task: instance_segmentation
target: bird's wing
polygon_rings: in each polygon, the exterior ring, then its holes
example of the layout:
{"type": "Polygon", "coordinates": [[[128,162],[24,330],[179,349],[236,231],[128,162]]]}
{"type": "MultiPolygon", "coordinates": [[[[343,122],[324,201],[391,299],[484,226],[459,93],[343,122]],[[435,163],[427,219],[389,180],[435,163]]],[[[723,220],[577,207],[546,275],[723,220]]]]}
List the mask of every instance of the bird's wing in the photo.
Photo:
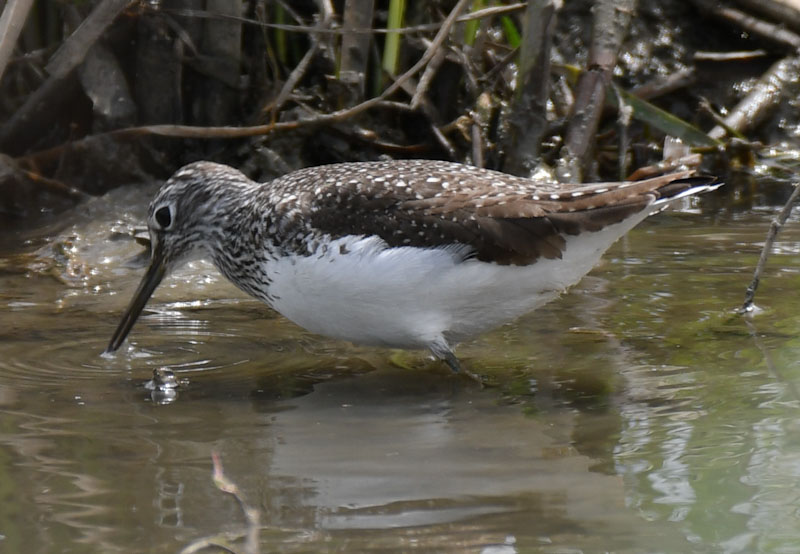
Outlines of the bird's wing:
{"type": "Polygon", "coordinates": [[[641,211],[666,194],[676,195],[694,186],[686,171],[637,182],[599,183],[578,186],[543,183],[455,163],[424,160],[335,164],[293,172],[271,183],[272,190],[284,200],[277,204],[288,220],[303,219],[320,232],[334,237],[376,234],[390,246],[443,246],[457,244],[469,245],[477,259],[504,264],[526,265],[540,258],[560,258],[566,245],[566,236],[586,231],[597,231],[641,211]]]}

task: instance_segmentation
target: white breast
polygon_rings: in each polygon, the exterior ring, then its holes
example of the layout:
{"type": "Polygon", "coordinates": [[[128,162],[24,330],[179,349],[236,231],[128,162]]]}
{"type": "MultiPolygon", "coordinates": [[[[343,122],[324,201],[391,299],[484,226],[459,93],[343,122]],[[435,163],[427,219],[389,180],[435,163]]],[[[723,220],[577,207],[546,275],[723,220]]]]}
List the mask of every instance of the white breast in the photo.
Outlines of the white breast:
{"type": "Polygon", "coordinates": [[[443,338],[451,345],[498,326],[538,307],[555,297],[587,274],[611,244],[648,215],[646,210],[622,222],[597,232],[565,237],[567,244],[562,259],[540,260],[528,266],[499,265],[471,259],[464,260],[464,247],[429,249],[414,247],[389,248],[377,237],[348,236],[329,243],[324,251],[311,256],[292,256],[267,263],[266,270],[271,279],[269,293],[273,298],[272,306],[284,316],[312,332],[357,343],[402,348],[424,348],[443,338]]]}

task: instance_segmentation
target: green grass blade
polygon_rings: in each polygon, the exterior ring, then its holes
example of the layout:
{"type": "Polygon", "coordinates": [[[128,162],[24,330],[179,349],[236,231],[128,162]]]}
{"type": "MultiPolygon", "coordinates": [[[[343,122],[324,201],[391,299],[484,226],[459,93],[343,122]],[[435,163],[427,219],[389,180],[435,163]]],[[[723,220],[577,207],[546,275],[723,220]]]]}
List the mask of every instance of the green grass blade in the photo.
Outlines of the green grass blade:
{"type": "MultiPolygon", "coordinates": [[[[474,19],[465,23],[464,32],[464,43],[470,46],[474,45],[480,25],[480,20],[474,19]]],[[[486,0],[473,0],[471,8],[472,12],[477,11],[486,7],[486,0]]]]}
{"type": "Polygon", "coordinates": [[[721,142],[712,138],[693,125],[664,110],[621,89],[614,90],[612,85],[607,89],[606,100],[611,105],[618,107],[618,95],[633,111],[633,117],[640,121],[658,129],[668,135],[682,139],[686,143],[693,146],[720,147],[721,142]]]}
{"type": "Polygon", "coordinates": [[[518,48],[521,44],[521,37],[520,33],[512,19],[507,16],[501,16],[501,22],[507,41],[512,48],[518,48]]]}
{"type": "Polygon", "coordinates": [[[391,0],[389,8],[389,12],[387,24],[387,31],[384,47],[382,68],[391,75],[396,75],[397,71],[399,56],[399,48],[401,35],[396,32],[392,32],[392,29],[402,28],[406,4],[405,0],[391,0]]]}

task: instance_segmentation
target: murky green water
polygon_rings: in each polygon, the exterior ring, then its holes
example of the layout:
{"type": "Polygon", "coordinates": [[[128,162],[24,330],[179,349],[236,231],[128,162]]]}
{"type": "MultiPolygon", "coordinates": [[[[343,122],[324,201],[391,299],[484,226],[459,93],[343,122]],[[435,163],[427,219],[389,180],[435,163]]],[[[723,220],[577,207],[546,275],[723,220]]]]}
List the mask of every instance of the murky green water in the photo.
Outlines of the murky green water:
{"type": "Polygon", "coordinates": [[[798,552],[800,535],[800,225],[795,220],[780,237],[756,301],[766,312],[748,320],[729,315],[741,303],[773,209],[714,215],[692,211],[658,215],[612,248],[601,265],[570,294],[537,312],[458,349],[462,360],[497,385],[483,389],[423,356],[349,346],[307,334],[221,281],[211,267],[199,263],[162,285],[122,351],[113,358],[99,357],[142,271],[124,264],[140,247],[109,232],[139,222],[149,193],[118,191],[77,214],[53,241],[7,237],[0,267],[0,552],[174,552],[206,536],[243,530],[245,520],[234,499],[214,487],[210,456],[215,451],[249,503],[261,510],[260,543],[263,552],[798,552]],[[175,399],[154,395],[145,386],[155,367],[170,366],[185,382],[175,399]]]}

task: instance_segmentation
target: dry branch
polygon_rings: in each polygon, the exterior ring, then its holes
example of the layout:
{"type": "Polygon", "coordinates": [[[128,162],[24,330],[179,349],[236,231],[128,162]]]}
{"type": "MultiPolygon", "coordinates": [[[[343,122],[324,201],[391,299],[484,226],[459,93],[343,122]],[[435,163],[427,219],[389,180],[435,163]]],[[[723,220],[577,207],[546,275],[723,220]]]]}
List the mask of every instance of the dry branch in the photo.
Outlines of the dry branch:
{"type": "Polygon", "coordinates": [[[181,85],[185,74],[182,61],[183,49],[187,42],[174,40],[168,18],[157,11],[149,11],[142,14],[137,21],[137,47],[135,53],[135,69],[137,77],[134,82],[134,91],[138,112],[138,123],[180,123],[183,117],[184,107],[181,85]]]}
{"type": "Polygon", "coordinates": [[[635,0],[599,0],[594,7],[592,39],[587,68],[580,76],[575,97],[575,104],[568,127],[558,175],[560,180],[582,180],[590,165],[590,156],[601,114],[605,104],[606,90],[612,75],[622,43],[627,33],[630,18],[635,8],[635,0]]]}
{"type": "Polygon", "coordinates": [[[669,94],[677,90],[688,86],[695,81],[696,77],[694,67],[687,67],[663,77],[660,76],[630,90],[633,95],[644,100],[651,100],[658,97],[669,94]]]}
{"type": "Polygon", "coordinates": [[[457,19],[460,14],[467,6],[471,0],[460,0],[444,20],[439,30],[426,52],[426,56],[430,51],[434,54],[429,58],[431,63],[427,64],[418,86],[412,98],[411,103],[412,108],[417,107],[420,103],[423,96],[426,92],[428,86],[440,64],[444,60],[443,45],[457,19]]]}
{"type": "MultiPolygon", "coordinates": [[[[441,26],[434,40],[415,64],[391,83],[380,96],[371,98],[354,106],[325,114],[313,114],[306,118],[300,120],[245,127],[221,126],[157,125],[148,125],[116,130],[83,138],[76,142],[95,140],[104,136],[119,139],[126,139],[148,135],[201,139],[229,138],[243,138],[263,135],[313,126],[328,125],[346,120],[375,107],[401,107],[406,110],[407,106],[387,101],[394,93],[408,85],[409,80],[429,63],[443,43],[456,19],[458,4],[441,26]]],[[[36,166],[38,158],[53,158],[68,144],[55,147],[26,156],[19,161],[36,166]]],[[[460,0],[460,4],[466,4],[468,0],[460,0]]]]}
{"type": "Polygon", "coordinates": [[[787,26],[795,30],[800,30],[800,5],[796,1],[788,0],[736,0],[738,4],[743,6],[750,10],[764,14],[773,20],[781,22],[782,26],[787,26]]]}
{"type": "Polygon", "coordinates": [[[739,308],[738,313],[743,314],[752,312],[755,309],[754,304],[754,297],[769,254],[772,248],[775,238],[790,215],[794,204],[800,193],[800,183],[795,183],[793,191],[783,208],[771,223],[770,227],[755,270],[753,278],[745,293],[745,299],[743,305],[739,308]]]}
{"type": "Polygon", "coordinates": [[[330,26],[332,19],[327,18],[322,20],[316,28],[318,32],[310,33],[311,44],[301,60],[289,76],[280,91],[278,95],[265,109],[267,111],[277,112],[289,98],[297,85],[306,73],[313,59],[317,54],[320,48],[319,34],[330,26]]]}
{"type": "Polygon", "coordinates": [[[51,58],[45,68],[51,77],[62,77],[71,71],[80,64],[91,47],[95,44],[102,34],[128,5],[132,4],[135,0],[104,0],[95,7],[89,15],[80,25],[64,42],[51,58]]]}
{"type": "Polygon", "coordinates": [[[791,31],[780,25],[768,22],[731,7],[726,6],[713,0],[691,0],[701,11],[733,24],[749,32],[760,36],[764,38],[784,45],[794,49],[800,48],[800,35],[791,31]]]}
{"type": "MultiPolygon", "coordinates": [[[[203,10],[166,8],[161,11],[184,17],[207,18],[217,18],[233,20],[250,25],[305,34],[314,32],[314,28],[309,26],[285,24],[268,23],[247,18],[216,14],[203,10]]],[[[419,24],[411,27],[401,27],[394,29],[366,28],[354,29],[346,31],[341,28],[325,30],[325,34],[342,34],[346,32],[377,34],[395,33],[402,34],[409,34],[436,31],[441,27],[441,23],[419,24]]],[[[459,23],[511,13],[525,9],[526,3],[521,2],[502,6],[494,6],[475,11],[457,18],[456,22],[459,23]]]]}
{"type": "Polygon", "coordinates": [[[33,3],[33,0],[10,0],[6,4],[0,17],[0,77],[1,79],[23,27],[28,14],[33,3]]]}
{"type": "Polygon", "coordinates": [[[357,102],[364,98],[367,68],[372,37],[371,32],[363,32],[370,27],[373,17],[375,0],[346,0],[344,6],[342,46],[341,51],[340,80],[352,86],[355,93],[355,98],[357,102]]]}
{"type": "Polygon", "coordinates": [[[547,127],[547,119],[546,106],[549,94],[551,45],[556,19],[553,0],[530,0],[526,13],[523,41],[521,45],[519,71],[516,88],[508,120],[509,130],[504,149],[506,156],[503,169],[509,173],[522,176],[530,176],[535,171],[538,160],[541,142],[547,127]]]}
{"type": "Polygon", "coordinates": [[[723,124],[713,128],[708,134],[712,139],[721,139],[727,134],[729,129],[739,133],[743,132],[758,125],[775,108],[788,96],[796,94],[797,90],[797,77],[800,72],[800,56],[790,56],[780,60],[771,66],[749,93],[724,119],[723,124]]]}
{"type": "Polygon", "coordinates": [[[102,43],[97,43],[88,53],[78,72],[82,88],[93,105],[93,130],[99,131],[133,125],[136,121],[137,110],[121,65],[112,51],[102,43]]]}
{"type": "Polygon", "coordinates": [[[65,82],[72,73],[83,60],[89,50],[117,16],[121,12],[130,4],[132,0],[105,0],[98,4],[83,22],[62,45],[51,58],[46,67],[49,77],[26,101],[0,129],[0,148],[7,152],[22,152],[34,140],[43,135],[46,127],[57,115],[64,99],[65,82]]]}
{"type": "MultiPolygon", "coordinates": [[[[212,76],[204,81],[206,91],[199,103],[198,114],[200,121],[213,125],[228,124],[234,120],[237,111],[238,91],[242,53],[242,23],[225,19],[213,19],[205,22],[205,30],[200,48],[206,65],[210,61],[215,69],[212,76]]],[[[243,8],[241,0],[206,0],[207,7],[218,13],[232,15],[241,13],[243,8]]]]}

